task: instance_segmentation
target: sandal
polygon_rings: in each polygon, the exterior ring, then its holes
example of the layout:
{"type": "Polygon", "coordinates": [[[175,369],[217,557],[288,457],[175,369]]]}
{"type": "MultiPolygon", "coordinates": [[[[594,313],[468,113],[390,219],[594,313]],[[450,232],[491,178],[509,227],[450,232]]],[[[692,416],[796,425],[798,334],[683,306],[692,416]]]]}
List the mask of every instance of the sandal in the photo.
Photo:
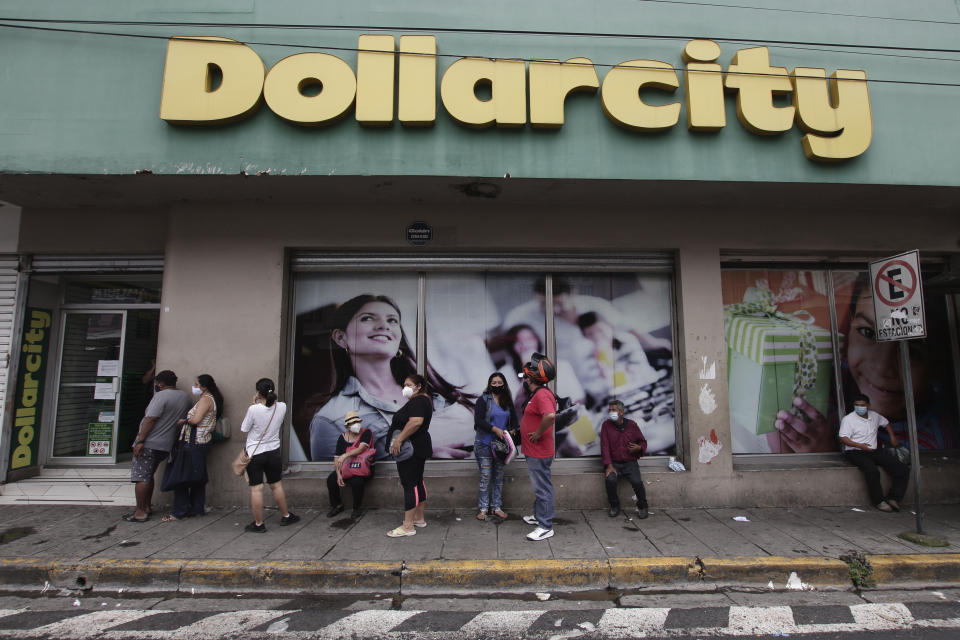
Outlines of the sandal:
{"type": "Polygon", "coordinates": [[[410,531],[405,530],[401,525],[385,534],[389,537],[396,538],[401,537],[412,536],[416,534],[416,530],[410,531]]]}
{"type": "Polygon", "coordinates": [[[476,515],[476,519],[480,521],[485,521],[487,517],[486,513],[487,512],[481,511],[476,515]]]}
{"type": "Polygon", "coordinates": [[[505,520],[509,518],[509,515],[501,509],[498,509],[493,512],[493,515],[501,519],[501,520],[505,520]]]}
{"type": "Polygon", "coordinates": [[[427,522],[425,521],[414,521],[414,526],[418,528],[423,528],[427,526],[427,522]]]}
{"type": "Polygon", "coordinates": [[[144,518],[140,519],[135,517],[135,512],[127,514],[122,516],[122,520],[129,522],[133,522],[140,523],[150,520],[150,516],[148,515],[144,518]]]}
{"type": "Polygon", "coordinates": [[[180,518],[176,517],[172,514],[167,514],[169,515],[164,515],[161,519],[162,524],[163,523],[177,521],[184,519],[185,518],[180,518]]]}

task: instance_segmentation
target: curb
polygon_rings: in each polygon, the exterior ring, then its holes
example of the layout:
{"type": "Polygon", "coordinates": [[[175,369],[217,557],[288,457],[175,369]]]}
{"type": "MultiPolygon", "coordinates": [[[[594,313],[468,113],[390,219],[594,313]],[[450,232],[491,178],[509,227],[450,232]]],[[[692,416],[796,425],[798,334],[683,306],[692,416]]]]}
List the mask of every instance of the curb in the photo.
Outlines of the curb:
{"type": "Polygon", "coordinates": [[[952,583],[960,583],[960,554],[952,553],[938,554],[871,555],[864,556],[873,570],[872,575],[878,586],[889,586],[904,583],[924,583],[929,584],[952,583]]]}
{"type": "MultiPolygon", "coordinates": [[[[16,557],[0,559],[0,592],[42,589],[46,581],[54,588],[76,590],[150,592],[203,591],[207,592],[348,593],[390,592],[397,593],[442,593],[468,589],[479,592],[530,592],[538,590],[568,590],[682,588],[706,584],[718,586],[745,585],[777,589],[813,587],[847,589],[852,587],[848,566],[838,559],[820,558],[762,557],[700,558],[672,557],[550,560],[442,560],[415,562],[181,560],[117,559],[50,559],[16,557]],[[792,573],[796,573],[801,585],[786,584],[792,573]]],[[[889,586],[901,583],[960,584],[960,554],[867,555],[877,586],[889,586]]]]}
{"type": "Polygon", "coordinates": [[[774,588],[793,588],[786,584],[794,572],[803,585],[818,587],[837,587],[848,588],[852,585],[848,565],[841,560],[821,557],[805,558],[771,556],[760,557],[702,558],[699,562],[701,568],[700,577],[723,585],[732,584],[759,584],[766,586],[773,582],[774,588]]]}

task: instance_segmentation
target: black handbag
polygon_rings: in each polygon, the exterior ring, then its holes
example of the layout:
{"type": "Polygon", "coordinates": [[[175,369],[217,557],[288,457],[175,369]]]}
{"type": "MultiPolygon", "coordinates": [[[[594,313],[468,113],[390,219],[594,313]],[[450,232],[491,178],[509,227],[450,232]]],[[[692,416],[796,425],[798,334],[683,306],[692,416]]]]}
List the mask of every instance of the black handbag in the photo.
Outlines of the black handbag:
{"type": "MultiPolygon", "coordinates": [[[[170,491],[190,485],[206,482],[207,478],[205,454],[195,446],[187,446],[181,435],[175,443],[165,468],[161,482],[161,491],[170,491]]],[[[196,426],[191,426],[189,444],[196,445],[196,426]]]]}

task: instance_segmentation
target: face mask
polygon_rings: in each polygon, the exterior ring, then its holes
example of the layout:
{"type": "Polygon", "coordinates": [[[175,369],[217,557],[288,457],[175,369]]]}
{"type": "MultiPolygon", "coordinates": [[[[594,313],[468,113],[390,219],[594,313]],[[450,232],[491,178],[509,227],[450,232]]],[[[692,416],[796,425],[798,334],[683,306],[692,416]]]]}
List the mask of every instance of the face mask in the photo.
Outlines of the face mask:
{"type": "Polygon", "coordinates": [[[494,386],[496,387],[491,387],[491,389],[492,393],[496,394],[500,394],[504,393],[506,387],[502,386],[494,386]]]}
{"type": "Polygon", "coordinates": [[[855,412],[860,416],[866,416],[868,412],[868,408],[864,406],[855,406],[855,412]]]}
{"type": "Polygon", "coordinates": [[[159,386],[161,385],[154,385],[154,390],[155,392],[159,392],[163,389],[159,386]]]}
{"type": "Polygon", "coordinates": [[[193,386],[192,389],[192,393],[195,395],[200,395],[202,394],[202,390],[201,388],[197,386],[193,386]]]}
{"type": "Polygon", "coordinates": [[[402,394],[404,398],[411,398],[414,394],[414,388],[405,386],[402,390],[402,394]]]}
{"type": "Polygon", "coordinates": [[[354,423],[349,426],[349,429],[352,433],[357,434],[361,432],[362,426],[360,423],[354,423]]]}
{"type": "Polygon", "coordinates": [[[608,416],[611,421],[616,422],[619,420],[619,413],[617,412],[610,412],[609,411],[608,416]]]}

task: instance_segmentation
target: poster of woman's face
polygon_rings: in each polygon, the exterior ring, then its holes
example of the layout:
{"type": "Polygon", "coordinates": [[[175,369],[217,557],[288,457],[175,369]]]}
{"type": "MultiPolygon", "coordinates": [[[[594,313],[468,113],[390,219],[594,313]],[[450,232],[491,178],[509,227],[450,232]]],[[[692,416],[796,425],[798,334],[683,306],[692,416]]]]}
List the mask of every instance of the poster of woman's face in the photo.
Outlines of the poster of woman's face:
{"type": "MultiPolygon", "coordinates": [[[[331,460],[348,411],[356,411],[374,436],[379,457],[385,457],[385,438],[392,416],[404,402],[401,392],[404,377],[416,371],[417,275],[348,274],[344,275],[300,274],[295,283],[295,312],[292,460],[331,460]]],[[[557,456],[599,456],[599,430],[611,398],[621,398],[627,405],[627,417],[637,421],[649,441],[649,452],[672,452],[675,446],[669,277],[631,275],[554,276],[554,332],[556,336],[558,396],[569,399],[569,409],[557,419],[557,456]]],[[[515,406],[521,412],[527,395],[517,375],[534,352],[546,353],[545,277],[537,274],[426,274],[423,301],[426,375],[435,404],[430,428],[434,458],[461,459],[473,457],[474,439],[473,406],[494,371],[504,374],[515,406]]]]}

